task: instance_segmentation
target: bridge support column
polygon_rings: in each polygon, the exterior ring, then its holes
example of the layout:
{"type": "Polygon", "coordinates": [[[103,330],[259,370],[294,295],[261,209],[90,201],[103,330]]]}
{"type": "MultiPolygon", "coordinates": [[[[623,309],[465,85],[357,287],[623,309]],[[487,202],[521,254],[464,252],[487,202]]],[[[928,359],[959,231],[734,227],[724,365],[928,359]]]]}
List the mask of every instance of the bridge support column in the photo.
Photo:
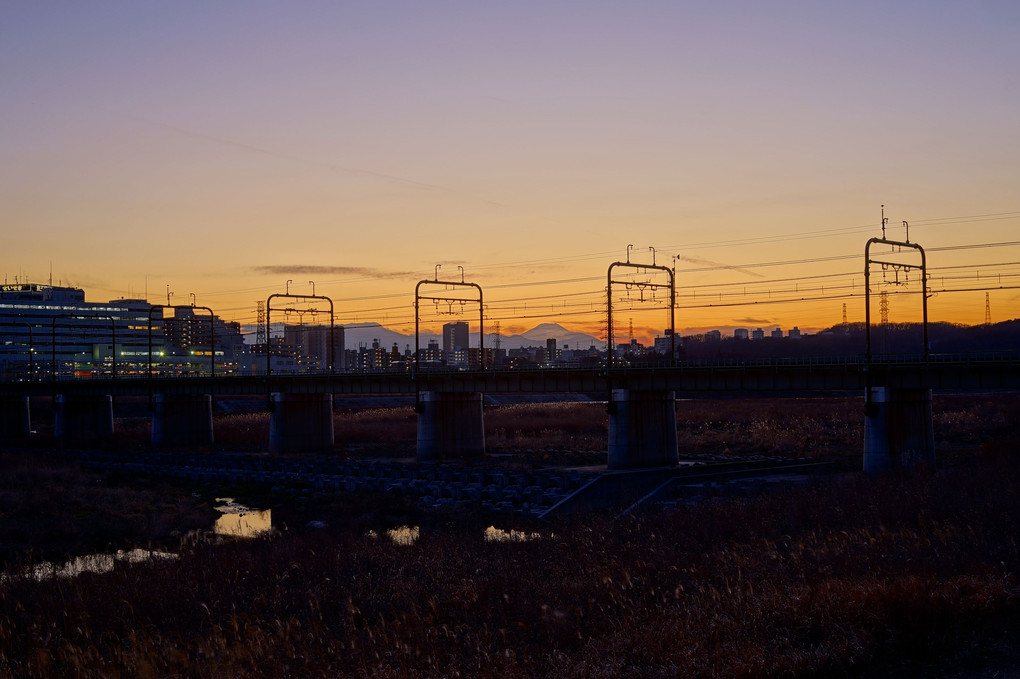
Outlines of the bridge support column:
{"type": "Polygon", "coordinates": [[[113,399],[111,395],[71,395],[57,394],[55,403],[54,436],[63,439],[107,437],[112,435],[114,430],[113,415],[113,399]]]}
{"type": "Polygon", "coordinates": [[[678,452],[676,428],[675,392],[662,390],[644,391],[615,389],[611,392],[609,425],[608,464],[609,469],[630,469],[669,466],[678,465],[678,452]]]}
{"type": "Polygon", "coordinates": [[[873,474],[919,467],[935,469],[934,439],[930,389],[902,389],[882,387],[871,387],[868,407],[866,412],[863,468],[866,473],[873,474]]]}
{"type": "Polygon", "coordinates": [[[31,430],[30,407],[30,400],[28,396],[5,396],[0,399],[0,440],[8,440],[26,438],[30,435],[31,430]]]}
{"type": "Polygon", "coordinates": [[[428,391],[419,393],[417,439],[417,460],[427,461],[451,458],[463,459],[484,457],[485,451],[483,412],[483,396],[481,392],[465,393],[446,393],[428,391]]]}
{"type": "Polygon", "coordinates": [[[211,395],[175,394],[158,394],[154,395],[151,438],[153,445],[208,445],[213,443],[212,399],[211,395]]]}
{"type": "Polygon", "coordinates": [[[308,452],[330,450],[334,447],[333,404],[332,394],[306,394],[272,393],[271,398],[271,409],[269,451],[274,452],[308,452]]]}

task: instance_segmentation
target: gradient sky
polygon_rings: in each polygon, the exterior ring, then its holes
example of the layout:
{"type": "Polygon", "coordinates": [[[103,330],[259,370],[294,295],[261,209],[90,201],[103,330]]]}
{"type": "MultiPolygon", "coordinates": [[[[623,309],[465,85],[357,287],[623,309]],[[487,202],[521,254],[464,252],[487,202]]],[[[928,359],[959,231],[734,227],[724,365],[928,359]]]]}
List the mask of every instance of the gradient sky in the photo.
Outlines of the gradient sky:
{"type": "MultiPolygon", "coordinates": [[[[880,205],[885,204],[890,238],[903,239],[905,219],[945,288],[928,303],[932,320],[983,323],[987,290],[994,321],[1020,317],[1020,246],[961,249],[963,245],[1020,242],[1020,9],[1014,0],[961,2],[325,2],[91,2],[6,2],[0,5],[0,262],[6,280],[79,284],[93,301],[147,295],[151,301],[198,302],[231,319],[254,322],[256,301],[286,290],[332,296],[340,322],[377,320],[404,332],[413,328],[414,283],[436,274],[478,282],[504,333],[549,321],[596,332],[608,265],[632,253],[633,261],[677,264],[680,328],[826,327],[840,322],[844,302],[850,322],[863,320],[863,256],[866,239],[880,235],[880,205]]],[[[662,310],[618,313],[639,328],[664,326],[662,310]]],[[[915,303],[903,295],[891,301],[891,320],[909,320],[915,303]]]]}

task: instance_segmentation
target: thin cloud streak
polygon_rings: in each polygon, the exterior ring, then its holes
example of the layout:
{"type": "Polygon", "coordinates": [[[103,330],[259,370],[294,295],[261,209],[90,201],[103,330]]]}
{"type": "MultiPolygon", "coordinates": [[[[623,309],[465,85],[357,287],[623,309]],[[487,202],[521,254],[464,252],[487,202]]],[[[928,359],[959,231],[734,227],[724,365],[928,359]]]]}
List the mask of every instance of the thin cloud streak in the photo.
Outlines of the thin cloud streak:
{"type": "Polygon", "coordinates": [[[250,268],[254,273],[270,275],[319,275],[342,276],[356,276],[379,279],[394,279],[412,277],[413,273],[404,271],[394,272],[365,267],[332,266],[322,265],[264,265],[250,268]]]}

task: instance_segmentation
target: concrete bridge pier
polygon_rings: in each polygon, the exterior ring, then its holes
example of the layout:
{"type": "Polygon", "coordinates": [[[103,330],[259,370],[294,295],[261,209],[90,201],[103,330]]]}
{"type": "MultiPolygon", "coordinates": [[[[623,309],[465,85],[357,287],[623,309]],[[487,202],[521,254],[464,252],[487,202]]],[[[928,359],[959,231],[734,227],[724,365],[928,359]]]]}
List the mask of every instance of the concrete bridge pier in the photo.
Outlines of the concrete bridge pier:
{"type": "Polygon", "coordinates": [[[930,389],[908,389],[881,387],[871,387],[866,412],[863,468],[866,473],[873,474],[910,469],[920,467],[934,470],[935,464],[934,437],[930,389]]]}
{"type": "Polygon", "coordinates": [[[485,445],[483,415],[483,396],[481,392],[463,393],[449,393],[427,391],[419,393],[417,439],[417,459],[421,461],[479,458],[485,456],[485,445]]]}
{"type": "Polygon", "coordinates": [[[675,392],[662,390],[641,390],[613,389],[611,395],[609,410],[608,468],[613,469],[631,469],[670,466],[676,466],[679,462],[676,428],[675,392]]]}
{"type": "Polygon", "coordinates": [[[270,452],[311,452],[332,450],[334,443],[333,402],[332,394],[319,394],[271,393],[271,406],[269,448],[270,452]]]}
{"type": "Polygon", "coordinates": [[[0,399],[0,440],[9,440],[26,438],[31,434],[30,400],[28,396],[5,396],[0,399]]]}
{"type": "Polygon", "coordinates": [[[113,413],[113,395],[75,395],[57,394],[55,402],[54,436],[63,439],[108,437],[112,435],[114,430],[113,413]]]}
{"type": "Polygon", "coordinates": [[[208,445],[213,443],[212,396],[207,394],[158,394],[154,396],[153,405],[151,438],[153,445],[166,446],[208,445]]]}

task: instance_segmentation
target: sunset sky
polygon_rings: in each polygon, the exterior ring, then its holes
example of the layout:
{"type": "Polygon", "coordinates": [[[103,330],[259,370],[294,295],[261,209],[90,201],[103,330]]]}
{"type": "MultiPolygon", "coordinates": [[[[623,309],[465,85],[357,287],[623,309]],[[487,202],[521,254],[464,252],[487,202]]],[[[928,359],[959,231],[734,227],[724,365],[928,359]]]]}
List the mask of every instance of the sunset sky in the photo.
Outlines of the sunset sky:
{"type": "MultiPolygon", "coordinates": [[[[414,329],[414,284],[435,276],[482,285],[489,319],[507,335],[546,321],[600,334],[608,265],[625,259],[676,267],[680,331],[741,327],[821,328],[863,318],[864,243],[879,235],[883,203],[890,238],[915,240],[925,247],[934,295],[929,301],[930,319],[981,324],[988,299],[993,322],[1020,317],[1020,6],[1013,0],[958,2],[482,2],[162,2],[93,0],[86,2],[7,2],[0,6],[0,260],[5,280],[84,286],[91,301],[147,296],[151,302],[199,303],[232,320],[254,323],[257,301],[285,291],[333,297],[338,323],[377,321],[404,333],[414,329]]],[[[664,325],[665,314],[634,288],[613,315],[640,335],[664,325]]],[[[874,291],[918,292],[916,273],[878,270],[874,291]]],[[[920,309],[919,295],[892,295],[889,320],[912,320],[920,309]]],[[[426,323],[450,321],[430,306],[426,323]]]]}

